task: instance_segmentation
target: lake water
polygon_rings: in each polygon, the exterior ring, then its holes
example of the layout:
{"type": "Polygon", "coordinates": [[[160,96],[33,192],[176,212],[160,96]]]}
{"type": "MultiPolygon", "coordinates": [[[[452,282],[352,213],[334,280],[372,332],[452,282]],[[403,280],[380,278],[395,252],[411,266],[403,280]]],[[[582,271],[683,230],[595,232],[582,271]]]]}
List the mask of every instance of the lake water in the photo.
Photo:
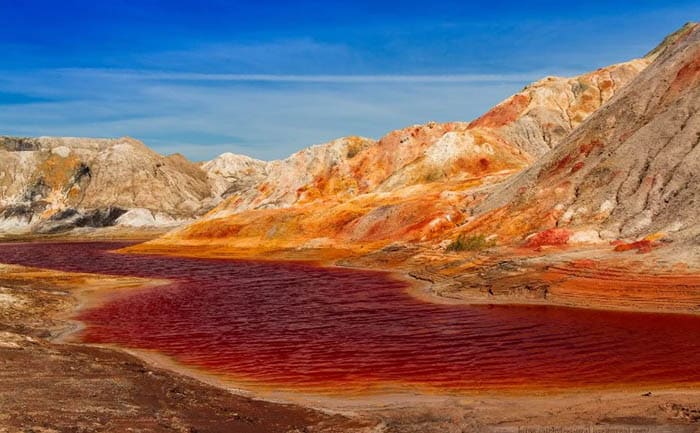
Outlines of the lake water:
{"type": "Polygon", "coordinates": [[[354,392],[383,390],[392,385],[448,391],[521,387],[571,387],[604,385],[700,383],[700,317],[673,315],[612,312],[533,306],[466,306],[429,304],[405,294],[406,284],[380,272],[318,267],[298,263],[261,262],[114,254],[107,251],[124,245],[112,243],[0,243],[0,262],[69,271],[170,279],[172,284],[121,296],[104,305],[80,313],[79,317],[87,326],[80,336],[85,342],[114,344],[131,348],[155,350],[185,364],[251,384],[283,389],[354,392]]]}

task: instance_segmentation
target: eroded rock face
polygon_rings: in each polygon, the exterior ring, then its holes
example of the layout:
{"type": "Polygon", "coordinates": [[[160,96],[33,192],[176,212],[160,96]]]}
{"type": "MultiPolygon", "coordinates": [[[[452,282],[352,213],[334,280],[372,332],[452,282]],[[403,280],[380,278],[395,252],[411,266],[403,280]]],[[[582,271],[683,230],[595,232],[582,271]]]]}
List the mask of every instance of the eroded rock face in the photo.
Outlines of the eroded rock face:
{"type": "Polygon", "coordinates": [[[223,174],[219,175],[224,169],[225,176],[235,177],[236,170],[246,167],[229,166],[226,172],[224,164],[210,163],[219,170],[206,171],[180,155],[162,156],[146,147],[142,142],[130,138],[108,139],[68,138],[32,138],[0,137],[0,229],[3,233],[33,231],[45,233],[59,232],[78,227],[104,227],[122,223],[132,226],[154,226],[171,225],[177,221],[188,221],[208,210],[216,203],[221,192],[230,186],[223,174]],[[142,214],[136,215],[130,210],[138,210],[142,214]]]}
{"type": "Polygon", "coordinates": [[[274,161],[264,164],[264,175],[248,176],[245,181],[234,183],[234,187],[228,190],[228,199],[216,210],[221,215],[256,209],[285,208],[295,204],[300,204],[327,197],[349,197],[358,193],[359,185],[353,173],[354,161],[358,154],[373,144],[373,140],[360,137],[345,137],[323,144],[312,146],[298,152],[283,160],[274,161]]]}
{"type": "Polygon", "coordinates": [[[606,105],[596,112],[557,147],[525,171],[498,188],[478,209],[484,214],[466,228],[471,231],[496,233],[503,239],[515,239],[554,227],[580,232],[597,232],[601,239],[640,238],[660,232],[671,238],[700,242],[700,223],[697,210],[700,199],[700,185],[698,177],[700,170],[700,40],[700,25],[685,26],[659,50],[652,52],[657,59],[606,105]]]}

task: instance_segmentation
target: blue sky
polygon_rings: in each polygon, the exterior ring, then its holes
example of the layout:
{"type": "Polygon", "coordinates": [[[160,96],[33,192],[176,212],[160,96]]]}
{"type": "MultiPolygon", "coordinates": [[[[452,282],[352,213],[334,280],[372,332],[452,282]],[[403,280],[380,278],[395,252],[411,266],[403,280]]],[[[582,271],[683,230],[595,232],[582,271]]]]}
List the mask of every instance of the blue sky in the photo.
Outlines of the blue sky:
{"type": "Polygon", "coordinates": [[[304,147],[346,135],[362,135],[377,138],[392,129],[428,121],[470,120],[533,80],[546,75],[572,75],[643,55],[667,34],[700,16],[699,1],[627,1],[605,2],[494,1],[484,2],[448,1],[354,1],[337,4],[327,1],[171,1],[0,0],[0,48],[4,54],[0,69],[0,135],[134,136],[162,153],[180,152],[194,160],[208,159],[227,150],[266,159],[280,158],[304,147]]]}

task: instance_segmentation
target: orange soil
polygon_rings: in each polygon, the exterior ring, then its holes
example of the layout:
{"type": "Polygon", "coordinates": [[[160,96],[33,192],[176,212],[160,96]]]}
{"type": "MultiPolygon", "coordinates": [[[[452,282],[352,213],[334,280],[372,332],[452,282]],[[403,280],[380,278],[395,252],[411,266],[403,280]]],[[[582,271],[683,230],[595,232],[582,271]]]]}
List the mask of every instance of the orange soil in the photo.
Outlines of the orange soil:
{"type": "Polygon", "coordinates": [[[522,112],[526,109],[530,102],[529,96],[525,94],[517,94],[505,102],[498,105],[488,112],[479,118],[470,123],[470,127],[488,127],[497,128],[508,124],[519,118],[522,112]]]}

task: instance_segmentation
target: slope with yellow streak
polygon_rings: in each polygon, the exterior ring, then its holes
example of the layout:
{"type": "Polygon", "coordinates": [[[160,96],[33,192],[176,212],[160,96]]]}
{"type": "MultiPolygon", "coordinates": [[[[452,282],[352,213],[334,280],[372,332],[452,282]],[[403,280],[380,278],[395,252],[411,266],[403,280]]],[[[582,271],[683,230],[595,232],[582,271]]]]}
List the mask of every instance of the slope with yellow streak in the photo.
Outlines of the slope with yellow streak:
{"type": "Polygon", "coordinates": [[[548,77],[526,87],[473,122],[426,123],[392,131],[377,141],[357,136],[346,137],[304,149],[283,160],[270,162],[267,166],[266,178],[250,188],[238,191],[216,209],[218,217],[257,209],[284,208],[328,199],[345,200],[371,192],[389,192],[409,186],[437,182],[452,182],[481,176],[505,170],[522,169],[553,147],[567,134],[640,72],[651,60],[644,58],[614,65],[572,78],[548,77]]]}
{"type": "Polygon", "coordinates": [[[265,180],[249,189],[236,192],[197,222],[148,244],[160,248],[170,244],[176,251],[178,244],[218,245],[217,249],[252,248],[256,251],[269,251],[284,248],[324,247],[368,250],[396,242],[438,241],[470,219],[473,205],[483,199],[488,188],[531,165],[535,156],[556,145],[558,138],[568,132],[621,88],[647,65],[649,59],[639,59],[605,68],[574,78],[547,78],[525,88],[473,122],[429,123],[392,131],[376,142],[362,137],[346,137],[302,150],[284,160],[269,162],[265,180]]]}
{"type": "Polygon", "coordinates": [[[407,187],[390,193],[369,193],[347,200],[328,200],[302,204],[287,208],[264,209],[239,213],[223,217],[212,216],[198,221],[179,231],[171,233],[154,241],[134,247],[134,251],[145,251],[152,247],[159,249],[166,245],[196,245],[228,249],[238,249],[249,250],[252,254],[281,249],[318,248],[343,249],[350,253],[380,248],[399,239],[410,242],[418,242],[434,239],[447,229],[453,228],[464,221],[464,209],[475,199],[475,195],[463,191],[500,180],[511,173],[505,172],[482,178],[475,178],[449,184],[433,183],[407,187]]]}

